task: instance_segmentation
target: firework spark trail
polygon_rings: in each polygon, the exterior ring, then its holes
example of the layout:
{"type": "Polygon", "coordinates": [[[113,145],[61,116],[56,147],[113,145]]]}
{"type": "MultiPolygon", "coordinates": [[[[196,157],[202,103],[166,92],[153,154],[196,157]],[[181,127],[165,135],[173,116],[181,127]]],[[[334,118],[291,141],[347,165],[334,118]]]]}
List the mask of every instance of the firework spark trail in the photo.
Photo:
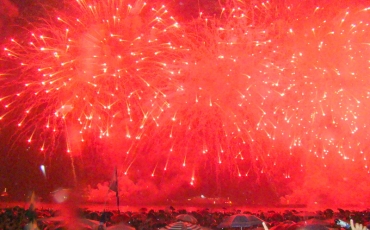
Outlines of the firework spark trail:
{"type": "Polygon", "coordinates": [[[166,66],[174,60],[173,51],[181,48],[171,45],[171,41],[178,39],[182,35],[177,22],[167,12],[166,8],[162,6],[157,9],[149,8],[144,2],[138,1],[131,5],[126,1],[79,1],[71,4],[71,16],[67,15],[55,17],[36,26],[29,32],[29,40],[12,39],[10,43],[4,50],[7,56],[18,62],[20,71],[19,76],[13,76],[6,88],[2,103],[6,106],[5,114],[12,110],[17,111],[18,105],[22,105],[26,110],[17,121],[18,125],[32,134],[29,138],[29,143],[34,138],[39,140],[46,127],[55,132],[60,124],[78,126],[83,141],[83,133],[91,129],[98,130],[100,137],[109,136],[110,130],[115,125],[115,120],[118,116],[120,121],[125,120],[127,127],[132,128],[146,116],[153,108],[146,108],[146,104],[161,104],[160,99],[166,97],[161,91],[167,76],[176,70],[166,66]],[[9,94],[9,84],[15,91],[9,94]]]}

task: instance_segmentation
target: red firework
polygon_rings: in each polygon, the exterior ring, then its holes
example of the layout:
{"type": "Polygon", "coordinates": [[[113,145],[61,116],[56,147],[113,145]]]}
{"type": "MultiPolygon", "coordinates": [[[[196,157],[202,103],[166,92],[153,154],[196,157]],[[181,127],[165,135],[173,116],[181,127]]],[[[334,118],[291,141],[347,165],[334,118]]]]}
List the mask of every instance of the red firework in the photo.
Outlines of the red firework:
{"type": "Polygon", "coordinates": [[[202,17],[188,27],[191,51],[183,56],[185,64],[179,73],[171,79],[172,90],[166,92],[168,105],[158,114],[152,114],[157,126],[147,132],[145,142],[151,148],[144,148],[141,143],[135,144],[135,150],[128,167],[139,157],[150,151],[151,161],[155,162],[152,173],[162,175],[170,167],[188,174],[189,181],[193,184],[194,173],[209,178],[210,174],[201,169],[220,171],[228,168],[234,176],[248,176],[250,171],[257,175],[265,174],[277,181],[281,178],[289,179],[293,176],[301,177],[301,172],[312,173],[323,172],[336,181],[347,176],[335,171],[339,167],[348,168],[364,176],[369,172],[367,160],[368,139],[367,122],[369,64],[365,57],[369,57],[368,38],[368,9],[359,7],[344,8],[331,6],[303,8],[295,6],[274,7],[266,2],[255,7],[266,14],[258,20],[253,20],[251,9],[239,9],[223,10],[219,19],[202,17]]]}
{"type": "MultiPolygon", "coordinates": [[[[177,22],[168,13],[165,7],[151,8],[144,2],[137,1],[132,4],[127,1],[84,1],[70,2],[68,14],[58,12],[59,16],[49,15],[51,18],[40,23],[22,34],[22,39],[13,39],[4,49],[6,56],[18,63],[15,73],[10,71],[2,100],[6,109],[2,119],[8,114],[21,128],[29,133],[28,141],[47,142],[54,133],[60,129],[80,133],[80,138],[72,133],[73,139],[83,140],[84,133],[92,130],[101,137],[109,136],[111,128],[122,121],[127,129],[127,137],[134,136],[140,122],[144,125],[147,114],[163,103],[164,94],[162,90],[168,77],[176,70],[170,65],[181,48],[173,46],[171,42],[181,37],[182,33],[177,22]],[[23,113],[19,111],[19,107],[26,109],[23,113]],[[14,110],[19,116],[14,116],[14,110]]],[[[47,143],[43,143],[41,149],[46,149],[47,143]]]]}
{"type": "MultiPolygon", "coordinates": [[[[196,184],[196,178],[212,178],[225,171],[244,178],[251,172],[255,175],[268,175],[271,180],[280,181],[319,168],[332,172],[340,166],[350,166],[361,174],[368,173],[367,154],[368,149],[369,79],[369,9],[357,7],[302,6],[264,2],[233,9],[223,9],[218,17],[201,16],[182,29],[163,7],[153,9],[140,1],[130,4],[126,1],[113,0],[105,2],[78,1],[71,5],[73,16],[61,16],[48,20],[32,29],[27,40],[13,39],[5,49],[6,55],[17,62],[18,66],[7,81],[1,101],[6,108],[3,117],[16,122],[33,139],[45,141],[53,131],[68,131],[69,143],[76,139],[75,132],[83,138],[87,132],[99,137],[110,136],[104,142],[115,155],[120,155],[119,162],[124,164],[123,172],[144,177],[185,175],[192,185],[196,184]],[[27,108],[15,117],[20,108],[27,108]]],[[[337,173],[329,176],[338,179],[345,173],[337,173]]]]}

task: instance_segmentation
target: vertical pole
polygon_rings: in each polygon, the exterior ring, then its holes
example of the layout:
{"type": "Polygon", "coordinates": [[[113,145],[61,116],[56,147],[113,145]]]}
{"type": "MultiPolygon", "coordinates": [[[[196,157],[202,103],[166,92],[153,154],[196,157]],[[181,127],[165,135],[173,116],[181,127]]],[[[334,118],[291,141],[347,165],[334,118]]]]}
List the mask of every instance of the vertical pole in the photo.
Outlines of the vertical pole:
{"type": "Polygon", "coordinates": [[[116,195],[117,203],[118,213],[120,213],[120,210],[119,205],[120,207],[119,200],[119,194],[118,190],[119,192],[118,185],[118,179],[117,166],[115,169],[115,175],[116,179],[115,181],[117,190],[116,188],[116,195]]]}

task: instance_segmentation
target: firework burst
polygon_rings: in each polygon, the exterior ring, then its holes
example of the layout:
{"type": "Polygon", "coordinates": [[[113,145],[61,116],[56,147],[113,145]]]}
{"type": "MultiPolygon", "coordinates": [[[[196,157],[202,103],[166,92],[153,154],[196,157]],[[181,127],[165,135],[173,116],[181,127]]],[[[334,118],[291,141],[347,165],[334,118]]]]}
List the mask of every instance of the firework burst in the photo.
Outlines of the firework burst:
{"type": "Polygon", "coordinates": [[[252,174],[256,177],[267,174],[270,181],[290,180],[294,175],[298,178],[310,170],[311,164],[325,170],[348,165],[362,173],[368,173],[368,143],[369,135],[367,118],[369,105],[369,9],[357,7],[289,5],[264,2],[254,5],[241,4],[240,8],[222,9],[219,16],[208,17],[202,14],[183,28],[170,16],[164,6],[152,8],[142,1],[80,1],[69,4],[71,12],[48,19],[27,31],[27,39],[12,39],[4,50],[8,60],[17,64],[2,77],[5,81],[1,102],[4,106],[1,118],[15,124],[44,150],[60,132],[70,140],[85,140],[86,136],[105,137],[104,142],[119,159],[124,174],[142,177],[162,178],[184,174],[193,186],[199,178],[212,178],[227,170],[230,175],[245,178],[252,174]]]}
{"type": "Polygon", "coordinates": [[[282,56],[277,60],[287,59],[283,66],[277,62],[286,81],[281,82],[283,98],[276,113],[283,118],[279,124],[278,130],[290,130],[288,136],[291,141],[289,145],[290,149],[299,148],[304,148],[307,155],[314,155],[322,160],[322,166],[326,167],[332,162],[340,159],[353,161],[367,169],[366,144],[368,139],[367,122],[365,118],[368,113],[367,106],[369,102],[368,89],[369,82],[367,76],[369,72],[367,57],[369,56],[368,39],[368,20],[369,15],[366,8],[351,8],[336,10],[335,15],[330,7],[317,7],[304,17],[295,18],[294,22],[287,24],[284,30],[284,35],[280,44],[273,49],[282,56]],[[289,44],[291,47],[283,46],[283,42],[289,44]]]}
{"type": "MultiPolygon", "coordinates": [[[[168,66],[174,59],[173,53],[182,48],[173,46],[171,42],[182,36],[178,23],[167,12],[166,7],[151,8],[141,1],[136,1],[131,4],[127,1],[81,1],[70,3],[68,14],[59,13],[38,24],[22,35],[29,38],[13,39],[4,49],[5,55],[18,65],[7,80],[2,101],[6,109],[2,118],[11,113],[14,119],[14,113],[18,113],[17,119],[12,120],[29,134],[28,141],[46,142],[61,130],[66,131],[65,127],[73,127],[74,132],[80,133],[80,137],[72,136],[83,141],[84,133],[92,130],[101,137],[108,136],[117,119],[124,122],[128,130],[127,137],[134,135],[137,123],[145,124],[145,118],[157,105],[161,105],[165,96],[161,88],[165,86],[166,79],[176,70],[168,66]],[[26,110],[19,111],[19,105],[26,110]]],[[[41,150],[45,149],[48,144],[42,144],[41,150]]]]}
{"type": "MultiPolygon", "coordinates": [[[[194,181],[194,171],[201,173],[201,169],[212,164],[217,168],[228,168],[235,176],[248,176],[250,170],[258,175],[265,173],[272,177],[289,179],[295,174],[305,172],[310,164],[333,170],[337,167],[347,166],[368,174],[367,152],[366,154],[368,134],[367,127],[368,81],[367,77],[369,73],[368,56],[368,9],[356,7],[345,9],[331,6],[302,8],[297,6],[275,7],[266,3],[254,7],[253,12],[249,9],[235,9],[223,10],[219,19],[202,17],[188,27],[191,52],[183,56],[183,66],[180,73],[171,79],[172,88],[166,93],[168,105],[155,116],[157,127],[146,133],[150,137],[144,143],[151,143],[152,158],[155,163],[153,172],[166,171],[170,165],[177,169],[183,167],[188,173],[191,183],[194,181]],[[259,14],[264,15],[257,19],[250,16],[258,13],[255,9],[259,9],[259,14]]],[[[148,150],[137,151],[138,155],[148,150]]]]}

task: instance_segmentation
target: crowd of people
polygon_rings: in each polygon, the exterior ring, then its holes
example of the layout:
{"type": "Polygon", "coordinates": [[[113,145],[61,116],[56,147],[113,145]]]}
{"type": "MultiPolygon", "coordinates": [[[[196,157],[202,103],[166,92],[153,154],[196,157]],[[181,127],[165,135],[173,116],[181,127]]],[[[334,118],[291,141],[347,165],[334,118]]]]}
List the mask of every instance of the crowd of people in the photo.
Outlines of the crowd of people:
{"type": "Polygon", "coordinates": [[[192,224],[201,226],[204,229],[218,229],[221,222],[227,217],[237,214],[253,215],[263,220],[266,224],[258,226],[258,229],[315,229],[311,225],[324,226],[320,229],[340,229],[342,226],[337,222],[340,220],[344,223],[349,223],[353,230],[366,230],[370,224],[370,209],[361,211],[338,209],[328,209],[312,212],[290,209],[279,211],[251,211],[233,210],[230,208],[221,209],[217,211],[208,209],[201,209],[194,211],[188,211],[184,209],[177,210],[171,206],[169,208],[157,210],[142,208],[136,211],[129,211],[107,210],[97,211],[86,208],[79,208],[76,213],[64,213],[60,210],[44,208],[36,208],[31,205],[28,208],[19,206],[7,207],[0,209],[0,229],[34,229],[45,230],[68,229],[109,229],[116,225],[127,226],[121,229],[153,230],[163,228],[177,221],[188,221],[193,222],[192,224]],[[305,223],[308,227],[300,228],[291,226],[297,223],[305,223]],[[178,216],[191,216],[195,218],[195,221],[184,219],[179,219],[178,216]]]}

